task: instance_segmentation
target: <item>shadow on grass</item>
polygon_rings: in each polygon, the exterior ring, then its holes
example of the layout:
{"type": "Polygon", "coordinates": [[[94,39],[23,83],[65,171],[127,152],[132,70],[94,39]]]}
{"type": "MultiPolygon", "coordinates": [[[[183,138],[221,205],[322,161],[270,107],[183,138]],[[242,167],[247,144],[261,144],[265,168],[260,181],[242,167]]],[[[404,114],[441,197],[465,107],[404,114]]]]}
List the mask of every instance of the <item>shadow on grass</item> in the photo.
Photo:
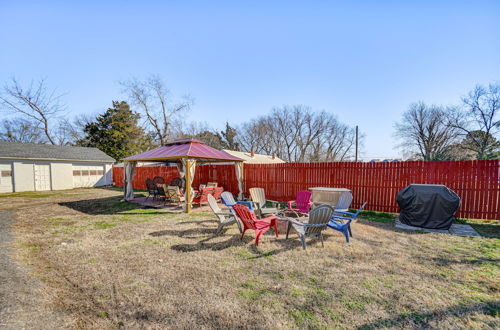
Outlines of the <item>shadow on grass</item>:
{"type": "Polygon", "coordinates": [[[143,207],[135,203],[125,202],[121,201],[122,196],[115,196],[113,197],[99,198],[73,201],[67,202],[60,202],[59,205],[70,208],[77,211],[91,215],[101,215],[124,214],[137,215],[141,214],[154,215],[166,215],[177,214],[177,213],[161,211],[157,211],[157,209],[143,207]]]}
{"type": "Polygon", "coordinates": [[[357,329],[375,329],[388,327],[395,328],[403,328],[412,327],[421,328],[427,328],[431,327],[430,322],[438,322],[447,316],[450,315],[458,317],[463,317],[469,314],[477,312],[495,317],[498,317],[500,312],[500,301],[487,301],[489,302],[467,305],[457,305],[444,309],[439,309],[427,312],[413,312],[401,314],[394,317],[382,319],[362,325],[357,329]]]}

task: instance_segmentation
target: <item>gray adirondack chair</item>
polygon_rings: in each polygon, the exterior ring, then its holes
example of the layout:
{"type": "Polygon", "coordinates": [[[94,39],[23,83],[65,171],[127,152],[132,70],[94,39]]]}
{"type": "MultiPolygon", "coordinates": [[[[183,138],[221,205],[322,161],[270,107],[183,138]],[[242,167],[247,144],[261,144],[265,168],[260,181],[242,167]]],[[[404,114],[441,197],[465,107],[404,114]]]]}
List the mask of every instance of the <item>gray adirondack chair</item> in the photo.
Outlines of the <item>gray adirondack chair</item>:
{"type": "Polygon", "coordinates": [[[218,227],[216,231],[216,235],[219,235],[222,230],[224,226],[230,225],[236,223],[241,234],[242,230],[241,225],[239,221],[237,220],[235,215],[229,211],[225,212],[221,210],[216,201],[214,197],[211,194],[207,196],[208,203],[210,207],[213,212],[217,217],[219,219],[219,223],[218,227]]]}
{"type": "Polygon", "coordinates": [[[335,211],[348,211],[353,198],[352,192],[344,191],[339,198],[337,205],[335,207],[335,211]]]}
{"type": "Polygon", "coordinates": [[[249,191],[257,213],[261,218],[265,214],[274,214],[278,212],[277,208],[279,204],[277,201],[267,200],[265,196],[265,192],[263,188],[250,188],[249,191]],[[273,207],[266,207],[266,203],[270,203],[273,207]]]}
{"type": "Polygon", "coordinates": [[[328,205],[321,205],[310,211],[307,223],[291,218],[289,218],[288,226],[286,235],[286,239],[288,239],[289,233],[292,226],[299,235],[304,251],[306,248],[306,237],[319,237],[324,248],[324,245],[322,231],[327,228],[327,224],[332,217],[335,211],[334,208],[328,205]]]}

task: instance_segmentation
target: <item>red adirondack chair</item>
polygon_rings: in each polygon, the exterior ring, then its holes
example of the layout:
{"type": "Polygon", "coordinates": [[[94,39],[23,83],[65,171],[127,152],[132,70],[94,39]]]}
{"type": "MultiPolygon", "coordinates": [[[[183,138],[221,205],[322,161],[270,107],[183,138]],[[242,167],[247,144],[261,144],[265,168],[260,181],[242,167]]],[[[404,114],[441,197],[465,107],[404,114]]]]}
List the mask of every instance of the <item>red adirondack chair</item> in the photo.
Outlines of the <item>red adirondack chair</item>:
{"type": "Polygon", "coordinates": [[[236,213],[238,217],[241,221],[243,225],[243,229],[242,234],[240,239],[243,238],[247,229],[251,229],[256,231],[255,238],[255,245],[258,246],[260,236],[272,227],[274,228],[275,234],[278,238],[278,232],[276,218],[275,216],[271,216],[263,219],[257,219],[255,213],[249,210],[247,206],[240,204],[233,205],[233,209],[236,213]]]}
{"type": "Polygon", "coordinates": [[[200,190],[193,199],[193,203],[197,203],[200,207],[203,203],[208,203],[208,199],[207,198],[209,194],[214,194],[214,188],[210,187],[208,187],[200,190]]]}
{"type": "Polygon", "coordinates": [[[313,204],[311,201],[311,197],[312,193],[311,192],[306,190],[302,190],[297,192],[297,196],[296,200],[287,202],[289,210],[294,210],[298,211],[302,213],[309,213],[310,208],[313,204]],[[296,208],[292,208],[293,204],[295,204],[296,208]]]}
{"type": "Polygon", "coordinates": [[[218,202],[221,198],[221,194],[223,193],[224,189],[223,187],[215,187],[214,189],[213,196],[218,202]]]}

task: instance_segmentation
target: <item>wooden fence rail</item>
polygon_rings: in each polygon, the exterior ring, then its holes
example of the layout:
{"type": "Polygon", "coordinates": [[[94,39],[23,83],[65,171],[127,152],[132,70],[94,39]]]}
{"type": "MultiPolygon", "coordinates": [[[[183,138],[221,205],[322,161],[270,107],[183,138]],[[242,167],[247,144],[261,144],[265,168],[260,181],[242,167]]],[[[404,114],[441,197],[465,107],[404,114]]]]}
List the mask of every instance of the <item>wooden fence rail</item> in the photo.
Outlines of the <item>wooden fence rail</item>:
{"type": "MultiPolygon", "coordinates": [[[[499,160],[483,160],[481,161],[438,161],[434,162],[422,161],[382,163],[346,162],[324,163],[294,163],[258,165],[254,164],[245,164],[244,174],[245,178],[245,196],[249,196],[248,189],[252,187],[264,187],[268,199],[284,201],[294,199],[297,191],[311,187],[343,187],[353,190],[353,207],[357,207],[367,200],[367,210],[390,212],[400,212],[396,200],[396,193],[411,183],[434,184],[444,184],[461,196],[461,205],[457,216],[466,218],[489,219],[500,219],[500,201],[499,160]]],[[[197,168],[194,182],[194,186],[211,181],[216,181],[234,194],[239,193],[233,165],[204,165],[197,168]]],[[[178,175],[176,167],[138,167],[133,187],[145,189],[144,182],[146,177],[163,176],[167,181],[178,175]]],[[[114,168],[113,177],[116,185],[121,186],[123,178],[123,168],[114,168]]]]}

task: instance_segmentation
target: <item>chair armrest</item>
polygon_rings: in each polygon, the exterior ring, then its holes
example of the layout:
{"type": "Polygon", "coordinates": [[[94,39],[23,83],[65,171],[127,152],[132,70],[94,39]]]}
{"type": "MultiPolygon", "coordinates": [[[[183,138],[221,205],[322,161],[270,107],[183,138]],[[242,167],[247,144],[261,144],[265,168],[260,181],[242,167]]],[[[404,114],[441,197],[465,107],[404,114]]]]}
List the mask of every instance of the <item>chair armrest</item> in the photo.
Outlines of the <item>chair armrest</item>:
{"type": "Polygon", "coordinates": [[[304,225],[303,223],[304,227],[320,227],[327,226],[327,223],[314,224],[304,223],[304,225]]]}
{"type": "Polygon", "coordinates": [[[255,221],[256,223],[260,222],[264,222],[269,223],[266,221],[270,221],[275,220],[278,218],[275,216],[270,216],[268,217],[256,220],[255,221]]]}
{"type": "Polygon", "coordinates": [[[307,222],[303,222],[293,218],[286,218],[286,220],[290,223],[292,223],[300,226],[304,226],[308,223],[307,222]]]}
{"type": "Polygon", "coordinates": [[[341,211],[335,210],[335,213],[345,214],[353,216],[356,214],[354,213],[345,211],[341,211]]]}
{"type": "Polygon", "coordinates": [[[291,209],[292,209],[292,205],[296,203],[296,201],[294,200],[290,201],[288,201],[287,204],[288,208],[291,209]]]}
{"type": "Polygon", "coordinates": [[[353,219],[354,218],[340,216],[336,216],[334,215],[330,221],[331,221],[335,219],[339,219],[343,220],[352,221],[353,219]]]}

